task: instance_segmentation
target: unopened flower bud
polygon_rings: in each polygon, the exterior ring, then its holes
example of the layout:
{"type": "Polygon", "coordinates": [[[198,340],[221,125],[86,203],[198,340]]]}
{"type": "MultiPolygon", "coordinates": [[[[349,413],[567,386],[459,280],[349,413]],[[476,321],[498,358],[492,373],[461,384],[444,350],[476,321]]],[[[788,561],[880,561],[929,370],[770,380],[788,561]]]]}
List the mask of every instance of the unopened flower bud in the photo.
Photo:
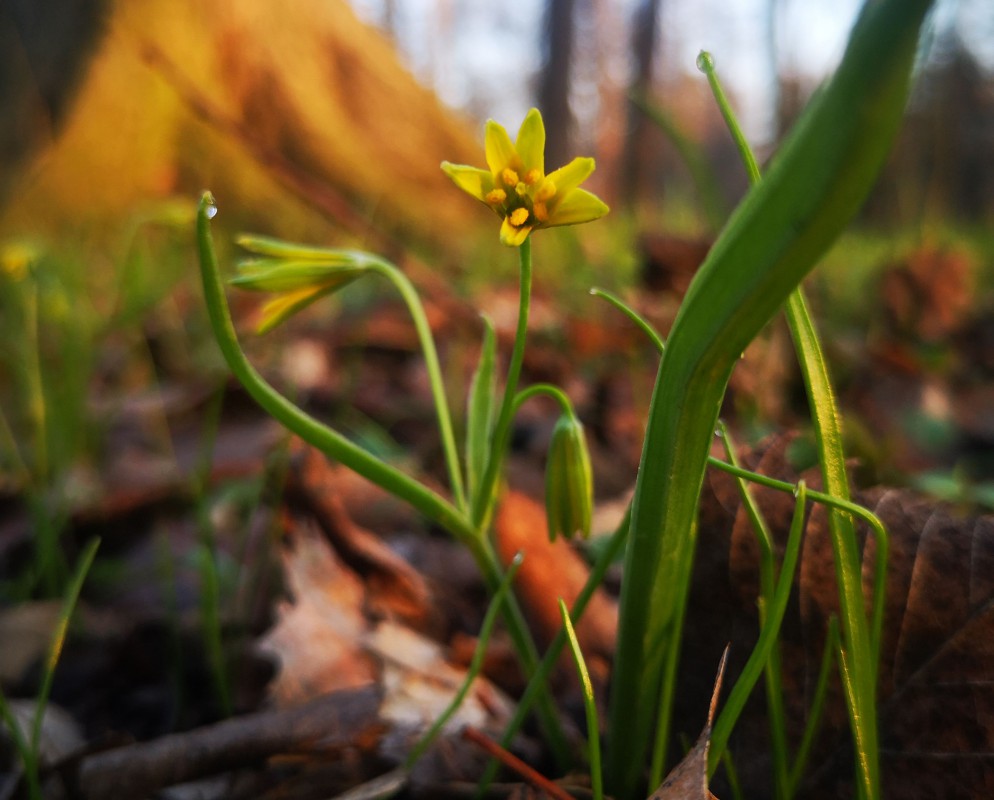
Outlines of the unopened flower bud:
{"type": "Polygon", "coordinates": [[[585,537],[590,533],[592,510],[592,471],[582,423],[572,414],[565,414],[558,420],[552,435],[546,469],[546,506],[549,536],[553,541],[559,533],[570,540],[578,532],[585,537]]]}

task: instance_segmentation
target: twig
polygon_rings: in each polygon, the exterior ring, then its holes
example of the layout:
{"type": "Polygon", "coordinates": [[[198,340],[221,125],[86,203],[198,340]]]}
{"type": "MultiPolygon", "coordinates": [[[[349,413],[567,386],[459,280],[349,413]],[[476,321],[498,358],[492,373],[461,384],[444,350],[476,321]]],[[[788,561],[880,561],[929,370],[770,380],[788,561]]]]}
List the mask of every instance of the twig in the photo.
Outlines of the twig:
{"type": "Polygon", "coordinates": [[[467,726],[462,732],[463,738],[479,746],[510,769],[517,773],[534,787],[544,792],[556,800],[575,800],[570,795],[553,782],[516,757],[486,735],[471,726],[467,726]]]}
{"type": "Polygon", "coordinates": [[[91,800],[110,797],[144,797],[160,789],[257,762],[273,755],[291,752],[336,751],[379,735],[382,723],[379,718],[380,691],[373,686],[360,689],[332,693],[297,708],[249,714],[180,734],[167,735],[152,741],[137,743],[94,754],[80,760],[77,774],[67,779],[76,789],[74,796],[91,800]]]}

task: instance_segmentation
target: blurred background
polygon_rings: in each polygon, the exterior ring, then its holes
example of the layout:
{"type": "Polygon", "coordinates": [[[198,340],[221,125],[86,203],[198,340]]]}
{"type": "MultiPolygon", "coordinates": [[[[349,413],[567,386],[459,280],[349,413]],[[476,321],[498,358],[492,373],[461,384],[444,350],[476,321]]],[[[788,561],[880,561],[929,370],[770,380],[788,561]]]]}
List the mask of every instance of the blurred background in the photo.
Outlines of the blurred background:
{"type": "MultiPolygon", "coordinates": [[[[530,105],[542,109],[548,130],[547,163],[557,166],[580,154],[598,159],[590,184],[613,208],[597,225],[543,232],[538,249],[536,324],[558,349],[559,378],[579,374],[605,447],[637,456],[642,416],[654,373],[652,352],[617,332],[625,323],[586,295],[595,283],[620,292],[665,330],[694,271],[746,187],[746,175],[695,62],[701,49],[710,51],[753,145],[765,159],[840,57],[859,4],[854,0],[555,0],[507,4],[446,0],[301,0],[289,5],[256,0],[3,0],[0,7],[0,466],[5,497],[45,489],[73,503],[100,496],[108,480],[107,454],[140,440],[120,430],[142,396],[158,403],[179,385],[192,409],[227,376],[203,320],[192,240],[194,202],[206,187],[218,198],[217,238],[224,264],[233,261],[232,234],[244,229],[306,241],[366,247],[396,258],[452,321],[476,318],[465,309],[482,307],[500,321],[513,306],[515,260],[497,243],[494,217],[453,187],[437,167],[442,160],[481,165],[483,122],[492,117],[514,131],[530,105]],[[604,378],[621,353],[628,373],[604,378]],[[635,408],[624,421],[616,405],[635,408]]],[[[994,422],[989,418],[994,370],[994,13],[988,0],[939,0],[929,28],[906,124],[877,188],[856,224],[808,280],[847,414],[848,433],[870,481],[912,481],[948,496],[994,505],[994,422]]],[[[806,414],[786,334],[774,324],[749,352],[732,385],[727,412],[750,441],[773,429],[803,427],[806,414]]],[[[305,393],[327,379],[336,398],[345,397],[341,373],[281,362],[290,334],[252,342],[253,354],[305,393]]],[[[338,318],[354,326],[376,293],[357,287],[338,318]]],[[[173,458],[159,428],[144,419],[142,448],[173,458]]],[[[325,305],[309,311],[302,323],[324,333],[333,315],[325,305]]],[[[257,301],[235,297],[236,312],[250,325],[257,301]]],[[[132,478],[152,468],[124,470],[132,478]]]]}

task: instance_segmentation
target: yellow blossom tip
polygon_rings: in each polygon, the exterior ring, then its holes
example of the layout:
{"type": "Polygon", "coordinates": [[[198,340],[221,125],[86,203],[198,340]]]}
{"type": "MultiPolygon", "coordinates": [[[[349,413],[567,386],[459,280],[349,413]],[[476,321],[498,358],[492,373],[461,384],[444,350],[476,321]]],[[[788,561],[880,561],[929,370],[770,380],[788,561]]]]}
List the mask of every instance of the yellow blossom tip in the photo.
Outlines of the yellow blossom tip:
{"type": "Polygon", "coordinates": [[[530,169],[526,174],[523,179],[526,184],[532,185],[539,181],[543,176],[541,171],[537,169],[530,169]]]}
{"type": "Polygon", "coordinates": [[[508,187],[516,187],[519,182],[519,176],[512,168],[505,168],[501,174],[501,178],[504,184],[508,187]]]}
{"type": "Polygon", "coordinates": [[[485,198],[487,203],[494,206],[499,205],[505,201],[507,197],[506,193],[503,189],[495,188],[488,193],[485,198]]]}

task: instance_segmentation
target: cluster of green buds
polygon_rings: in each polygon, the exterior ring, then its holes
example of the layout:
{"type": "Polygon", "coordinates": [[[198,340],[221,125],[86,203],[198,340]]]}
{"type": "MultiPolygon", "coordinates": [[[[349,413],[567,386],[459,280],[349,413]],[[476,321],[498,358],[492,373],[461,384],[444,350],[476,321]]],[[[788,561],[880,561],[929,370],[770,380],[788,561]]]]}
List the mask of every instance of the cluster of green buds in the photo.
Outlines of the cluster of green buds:
{"type": "Polygon", "coordinates": [[[552,433],[546,468],[546,508],[549,536],[552,541],[560,534],[571,540],[578,532],[585,537],[590,535],[593,497],[591,464],[582,424],[572,412],[566,412],[559,419],[552,433]]]}

